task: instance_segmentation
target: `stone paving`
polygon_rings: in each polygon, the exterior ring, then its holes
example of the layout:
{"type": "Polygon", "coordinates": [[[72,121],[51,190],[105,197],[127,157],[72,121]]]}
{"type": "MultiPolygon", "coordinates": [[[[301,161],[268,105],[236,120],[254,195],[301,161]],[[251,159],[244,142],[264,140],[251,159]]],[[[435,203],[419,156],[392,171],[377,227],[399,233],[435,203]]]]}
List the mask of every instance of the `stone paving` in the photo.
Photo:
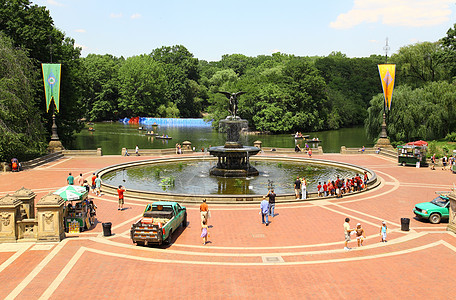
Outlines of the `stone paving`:
{"type": "MultiPolygon", "coordinates": [[[[0,244],[0,298],[13,299],[77,299],[83,297],[94,299],[180,298],[277,299],[367,299],[399,299],[418,298],[449,299],[456,291],[456,278],[450,270],[456,261],[456,235],[446,231],[447,222],[435,225],[415,219],[412,210],[415,203],[427,201],[435,197],[435,192],[451,189],[456,178],[451,172],[426,168],[399,167],[395,160],[378,155],[364,154],[351,155],[325,154],[313,157],[356,164],[373,169],[383,182],[379,188],[356,195],[333,199],[276,205],[276,215],[268,227],[261,224],[258,205],[210,205],[212,217],[209,221],[210,243],[204,247],[201,243],[198,205],[187,205],[189,227],[177,231],[170,246],[152,247],[140,247],[133,245],[129,237],[129,227],[141,214],[146,202],[126,198],[126,210],[117,212],[117,199],[109,194],[98,197],[91,195],[97,205],[97,225],[86,233],[68,235],[61,243],[20,243],[0,244]],[[351,251],[343,250],[343,223],[345,217],[350,217],[353,228],[358,222],[362,223],[367,235],[365,246],[358,248],[353,240],[350,244],[351,251]],[[388,223],[388,243],[380,243],[379,230],[382,219],[388,223]],[[114,236],[102,237],[102,222],[112,222],[114,236]],[[400,231],[400,217],[410,218],[410,232],[400,231]]],[[[12,193],[23,186],[33,190],[37,195],[36,200],[64,185],[69,172],[89,177],[94,171],[106,166],[118,163],[153,158],[144,156],[138,157],[105,156],[101,157],[67,157],[32,170],[16,173],[0,173],[0,196],[12,193]]]]}

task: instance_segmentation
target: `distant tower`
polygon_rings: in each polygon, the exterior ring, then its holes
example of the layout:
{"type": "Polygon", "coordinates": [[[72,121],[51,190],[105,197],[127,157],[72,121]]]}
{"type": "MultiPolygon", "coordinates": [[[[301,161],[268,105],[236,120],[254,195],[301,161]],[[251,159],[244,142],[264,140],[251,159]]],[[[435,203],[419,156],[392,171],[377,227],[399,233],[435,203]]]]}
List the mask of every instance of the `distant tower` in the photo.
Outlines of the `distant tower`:
{"type": "Polygon", "coordinates": [[[386,39],[386,43],[384,47],[383,48],[384,52],[385,50],[385,62],[387,65],[388,61],[388,52],[390,49],[389,45],[388,44],[388,36],[386,39]]]}

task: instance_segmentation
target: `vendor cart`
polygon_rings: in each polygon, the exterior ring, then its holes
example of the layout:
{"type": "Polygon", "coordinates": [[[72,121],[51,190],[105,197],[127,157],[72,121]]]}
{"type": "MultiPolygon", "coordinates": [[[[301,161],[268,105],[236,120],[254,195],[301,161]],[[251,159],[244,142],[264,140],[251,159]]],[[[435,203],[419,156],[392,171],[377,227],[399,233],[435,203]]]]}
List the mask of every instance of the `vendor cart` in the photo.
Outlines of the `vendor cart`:
{"type": "Polygon", "coordinates": [[[401,146],[397,146],[398,154],[398,163],[403,166],[410,165],[408,166],[426,167],[428,166],[426,158],[428,144],[424,141],[418,141],[414,142],[411,142],[401,146]]]}
{"type": "Polygon", "coordinates": [[[53,193],[61,196],[65,200],[66,200],[64,208],[64,221],[65,231],[71,233],[78,233],[91,228],[91,226],[95,224],[95,219],[96,213],[95,209],[96,207],[93,202],[88,200],[88,191],[83,187],[70,185],[60,189],[53,193]]]}

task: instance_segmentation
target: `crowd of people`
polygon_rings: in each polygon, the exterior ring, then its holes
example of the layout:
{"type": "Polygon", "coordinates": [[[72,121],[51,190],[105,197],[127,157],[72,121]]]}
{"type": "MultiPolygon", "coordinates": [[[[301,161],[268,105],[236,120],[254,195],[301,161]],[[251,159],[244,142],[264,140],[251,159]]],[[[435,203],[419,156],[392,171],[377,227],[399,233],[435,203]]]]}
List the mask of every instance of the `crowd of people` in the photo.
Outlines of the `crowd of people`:
{"type": "Polygon", "coordinates": [[[363,176],[363,178],[358,174],[351,178],[341,178],[340,179],[338,175],[335,181],[328,180],[327,182],[319,183],[317,187],[318,197],[337,196],[335,197],[341,198],[345,194],[357,191],[360,191],[367,188],[367,184],[369,180],[368,175],[366,170],[363,176]]]}

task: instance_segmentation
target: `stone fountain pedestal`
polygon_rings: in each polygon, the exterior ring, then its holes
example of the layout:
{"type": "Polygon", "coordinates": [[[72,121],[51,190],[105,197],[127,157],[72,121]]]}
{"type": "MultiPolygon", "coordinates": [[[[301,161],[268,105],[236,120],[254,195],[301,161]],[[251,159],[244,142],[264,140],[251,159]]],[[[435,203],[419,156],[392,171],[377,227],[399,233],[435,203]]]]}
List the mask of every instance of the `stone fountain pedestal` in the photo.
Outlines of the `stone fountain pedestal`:
{"type": "Polygon", "coordinates": [[[259,175],[259,171],[250,165],[249,161],[250,157],[258,154],[261,150],[260,148],[249,146],[244,146],[239,142],[240,132],[242,129],[247,127],[247,121],[239,118],[228,117],[228,118],[220,122],[220,128],[227,132],[227,139],[224,146],[218,146],[209,148],[208,150],[211,155],[217,157],[218,159],[217,165],[210,170],[210,175],[225,177],[242,177],[255,176],[259,175]]]}

